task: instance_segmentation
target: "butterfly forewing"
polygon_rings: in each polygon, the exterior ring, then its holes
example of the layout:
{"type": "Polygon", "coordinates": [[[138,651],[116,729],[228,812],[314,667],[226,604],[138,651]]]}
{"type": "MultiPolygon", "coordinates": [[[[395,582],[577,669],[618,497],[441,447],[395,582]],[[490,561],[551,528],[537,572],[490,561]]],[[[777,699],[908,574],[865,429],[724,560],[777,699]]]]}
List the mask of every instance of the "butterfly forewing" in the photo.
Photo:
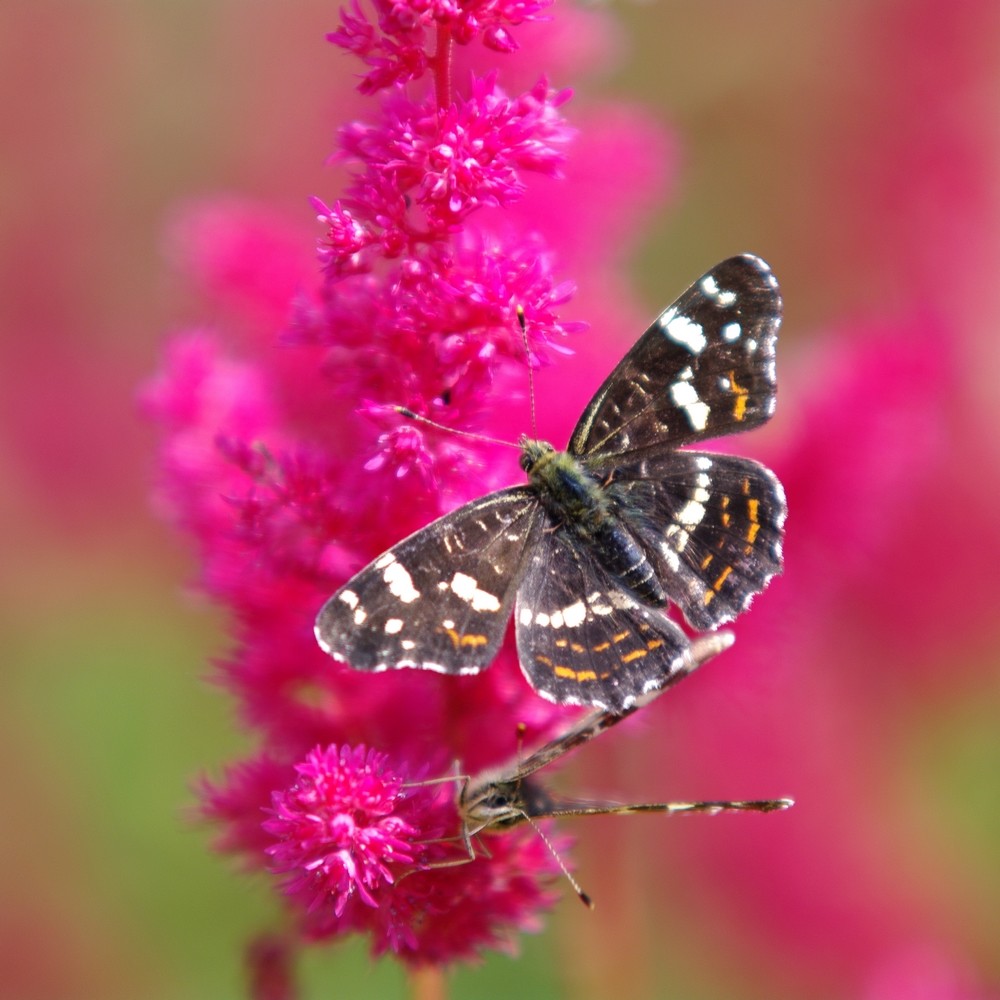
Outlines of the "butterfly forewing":
{"type": "Polygon", "coordinates": [[[541,695],[557,703],[593,705],[618,714],[629,709],[643,696],[666,685],[684,662],[690,642],[678,627],[660,611],[645,606],[614,583],[591,550],[561,532],[542,533],[529,558],[518,594],[515,615],[518,654],[521,666],[530,683],[541,695]]]}
{"type": "Polygon", "coordinates": [[[735,618],[781,569],[783,527],[786,509],[782,486],[771,472],[753,460],[722,454],[677,452],[624,469],[608,490],[648,550],[658,576],[693,628],[705,631],[735,618]]]}
{"type": "Polygon", "coordinates": [[[724,260],[695,283],[655,320],[601,386],[578,423],[568,449],[596,470],[605,470],[648,453],[757,427],[773,414],[776,389],[774,358],[782,305],[777,283],[767,265],[760,258],[747,254],[724,260]]]}
{"type": "Polygon", "coordinates": [[[317,617],[315,629],[318,642],[326,652],[360,670],[381,670],[399,667],[418,667],[453,674],[475,673],[491,663],[502,642],[522,570],[524,554],[532,549],[541,524],[541,510],[536,496],[528,487],[513,487],[481,498],[441,518],[395,545],[354,577],[328,600],[317,617]]]}

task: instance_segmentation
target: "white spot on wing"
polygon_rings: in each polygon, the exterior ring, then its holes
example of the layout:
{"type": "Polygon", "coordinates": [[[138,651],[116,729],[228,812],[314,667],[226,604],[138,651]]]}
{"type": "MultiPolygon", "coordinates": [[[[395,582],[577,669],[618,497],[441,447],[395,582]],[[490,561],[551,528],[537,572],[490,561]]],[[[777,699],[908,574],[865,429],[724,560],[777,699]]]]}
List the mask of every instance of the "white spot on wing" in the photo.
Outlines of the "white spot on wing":
{"type": "Polygon", "coordinates": [[[709,406],[700,399],[695,388],[689,381],[679,381],[672,384],[670,388],[671,399],[675,405],[683,409],[693,429],[697,431],[703,431],[707,425],[710,412],[709,406]]]}
{"type": "Polygon", "coordinates": [[[402,603],[407,604],[411,603],[420,597],[420,592],[415,589],[410,574],[391,554],[387,552],[375,565],[380,568],[379,564],[388,556],[388,562],[383,564],[385,566],[383,578],[388,587],[391,594],[399,599],[402,603]]]}
{"type": "Polygon", "coordinates": [[[563,610],[563,617],[567,626],[571,628],[577,627],[583,623],[586,617],[586,610],[582,601],[578,601],[563,610]]]}
{"type": "Polygon", "coordinates": [[[396,634],[400,632],[403,626],[403,620],[396,618],[390,618],[385,622],[384,630],[386,634],[396,634]]]}
{"type": "Polygon", "coordinates": [[[362,625],[365,621],[367,617],[366,611],[362,608],[357,608],[354,613],[353,620],[355,625],[358,626],[362,625]]]}
{"type": "MultiPolygon", "coordinates": [[[[695,498],[686,503],[684,507],[679,510],[675,520],[689,529],[696,527],[701,521],[705,514],[705,506],[695,498]]],[[[703,491],[705,501],[708,499],[708,494],[703,491]]]]}
{"type": "Polygon", "coordinates": [[[359,599],[356,593],[348,589],[341,592],[338,599],[349,606],[353,610],[357,607],[359,599]]]}
{"type": "Polygon", "coordinates": [[[450,586],[451,591],[462,600],[471,605],[473,611],[484,611],[495,612],[500,610],[500,602],[496,596],[480,588],[474,578],[460,572],[456,572],[453,577],[450,586]]]}
{"type": "Polygon", "coordinates": [[[677,572],[680,567],[679,552],[683,552],[689,539],[689,534],[677,524],[671,524],[666,531],[666,538],[672,541],[674,545],[663,544],[659,546],[662,555],[672,571],[677,572]]]}
{"type": "Polygon", "coordinates": [[[724,325],[721,330],[723,339],[729,342],[734,342],[739,339],[742,334],[742,329],[739,323],[735,322],[731,322],[724,325]]]}
{"type": "Polygon", "coordinates": [[[701,325],[695,322],[688,317],[677,313],[674,307],[670,307],[659,317],[658,324],[668,338],[686,348],[693,354],[700,354],[708,344],[701,325]]]}

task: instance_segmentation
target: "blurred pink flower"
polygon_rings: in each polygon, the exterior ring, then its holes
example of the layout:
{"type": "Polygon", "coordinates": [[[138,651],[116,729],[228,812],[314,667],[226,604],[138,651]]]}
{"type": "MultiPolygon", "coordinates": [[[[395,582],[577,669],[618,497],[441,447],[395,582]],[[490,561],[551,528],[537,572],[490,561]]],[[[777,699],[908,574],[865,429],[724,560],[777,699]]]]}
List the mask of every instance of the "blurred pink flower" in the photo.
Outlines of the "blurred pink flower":
{"type": "Polygon", "coordinates": [[[942,949],[931,945],[915,945],[901,949],[887,958],[870,977],[861,995],[861,1000],[998,1000],[1000,992],[981,983],[973,971],[942,949]]]}
{"type": "Polygon", "coordinates": [[[934,881],[914,882],[902,846],[912,841],[905,817],[885,809],[902,719],[924,695],[921,685],[948,683],[944,677],[921,677],[920,664],[939,661],[937,612],[928,613],[927,542],[943,529],[966,536],[961,546],[974,547],[988,516],[983,508],[956,524],[944,526],[932,499],[943,483],[955,486],[947,413],[954,389],[950,352],[955,346],[955,331],[919,317],[898,325],[862,323],[835,332],[800,365],[790,381],[795,425],[762,456],[785,484],[790,509],[784,574],[741,621],[734,651],[655,711],[670,712],[669,746],[702,746],[684,762],[682,794],[792,794],[797,806],[781,823],[745,824],[734,838],[720,825],[679,828],[675,835],[685,856],[699,861],[689,871],[691,895],[698,895],[709,881],[730,887],[730,898],[716,900],[717,909],[740,927],[739,938],[805,981],[837,984],[834,992],[855,989],[867,970],[917,937],[947,937],[950,908],[934,881]],[[922,509],[934,513],[918,524],[911,515],[922,509]],[[897,523],[907,513],[905,538],[897,523]]]}

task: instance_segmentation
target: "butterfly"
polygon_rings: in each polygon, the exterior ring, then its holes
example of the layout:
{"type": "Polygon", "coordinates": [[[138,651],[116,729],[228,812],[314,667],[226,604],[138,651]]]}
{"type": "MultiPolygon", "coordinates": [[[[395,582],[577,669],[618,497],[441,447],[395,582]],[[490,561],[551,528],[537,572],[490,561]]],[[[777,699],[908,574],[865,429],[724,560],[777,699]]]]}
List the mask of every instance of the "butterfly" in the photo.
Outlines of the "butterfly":
{"type": "MultiPolygon", "coordinates": [[[[582,901],[590,907],[592,902],[567,869],[535,820],[568,816],[645,813],[677,814],[734,811],[772,812],[787,809],[795,803],[789,798],[750,800],[719,800],[630,804],[562,799],[551,796],[533,777],[535,773],[623,720],[660,693],[662,688],[643,699],[639,699],[622,712],[598,711],[586,715],[563,734],[526,757],[506,766],[488,770],[476,776],[459,776],[414,783],[415,787],[447,781],[460,781],[456,803],[460,821],[460,837],[466,852],[461,858],[431,863],[429,868],[448,867],[467,863],[478,857],[475,844],[481,834],[502,831],[526,822],[533,826],[551,850],[582,901]]],[[[711,658],[732,645],[734,637],[729,631],[695,638],[682,658],[682,663],[665,679],[664,686],[672,685],[711,658]]]]}
{"type": "Polygon", "coordinates": [[[773,415],[776,398],[775,347],[782,306],[777,280],[762,259],[746,253],[718,263],[655,319],[600,387],[581,417],[564,452],[541,440],[522,437],[520,462],[529,482],[490,493],[443,516],[387,550],[335,592],[320,610],[314,627],[319,646],[336,659],[368,672],[411,666],[455,675],[479,673],[496,657],[513,610],[519,663],[538,694],[556,703],[588,705],[620,715],[666,684],[686,662],[691,640],[664,611],[674,603],[695,631],[711,631],[740,614],[781,568],[785,497],[777,477],[755,460],[679,447],[759,426],[773,415]]]}

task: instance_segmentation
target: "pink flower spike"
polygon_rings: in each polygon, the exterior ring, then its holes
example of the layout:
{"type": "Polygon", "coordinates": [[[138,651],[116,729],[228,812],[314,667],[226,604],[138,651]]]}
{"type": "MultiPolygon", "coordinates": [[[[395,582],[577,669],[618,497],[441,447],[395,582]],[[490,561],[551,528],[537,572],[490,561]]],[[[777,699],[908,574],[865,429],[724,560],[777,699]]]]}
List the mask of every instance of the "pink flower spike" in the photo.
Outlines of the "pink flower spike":
{"type": "Polygon", "coordinates": [[[416,852],[408,839],[417,834],[414,827],[394,813],[403,779],[384,767],[388,756],[360,746],[355,748],[330,746],[325,749],[317,747],[295,769],[299,777],[292,787],[272,794],[271,818],[261,825],[279,841],[265,850],[272,860],[272,871],[287,874],[286,892],[293,895],[305,892],[312,896],[311,908],[330,903],[338,919],[353,897],[372,907],[378,906],[375,895],[413,863],[416,852]]]}

